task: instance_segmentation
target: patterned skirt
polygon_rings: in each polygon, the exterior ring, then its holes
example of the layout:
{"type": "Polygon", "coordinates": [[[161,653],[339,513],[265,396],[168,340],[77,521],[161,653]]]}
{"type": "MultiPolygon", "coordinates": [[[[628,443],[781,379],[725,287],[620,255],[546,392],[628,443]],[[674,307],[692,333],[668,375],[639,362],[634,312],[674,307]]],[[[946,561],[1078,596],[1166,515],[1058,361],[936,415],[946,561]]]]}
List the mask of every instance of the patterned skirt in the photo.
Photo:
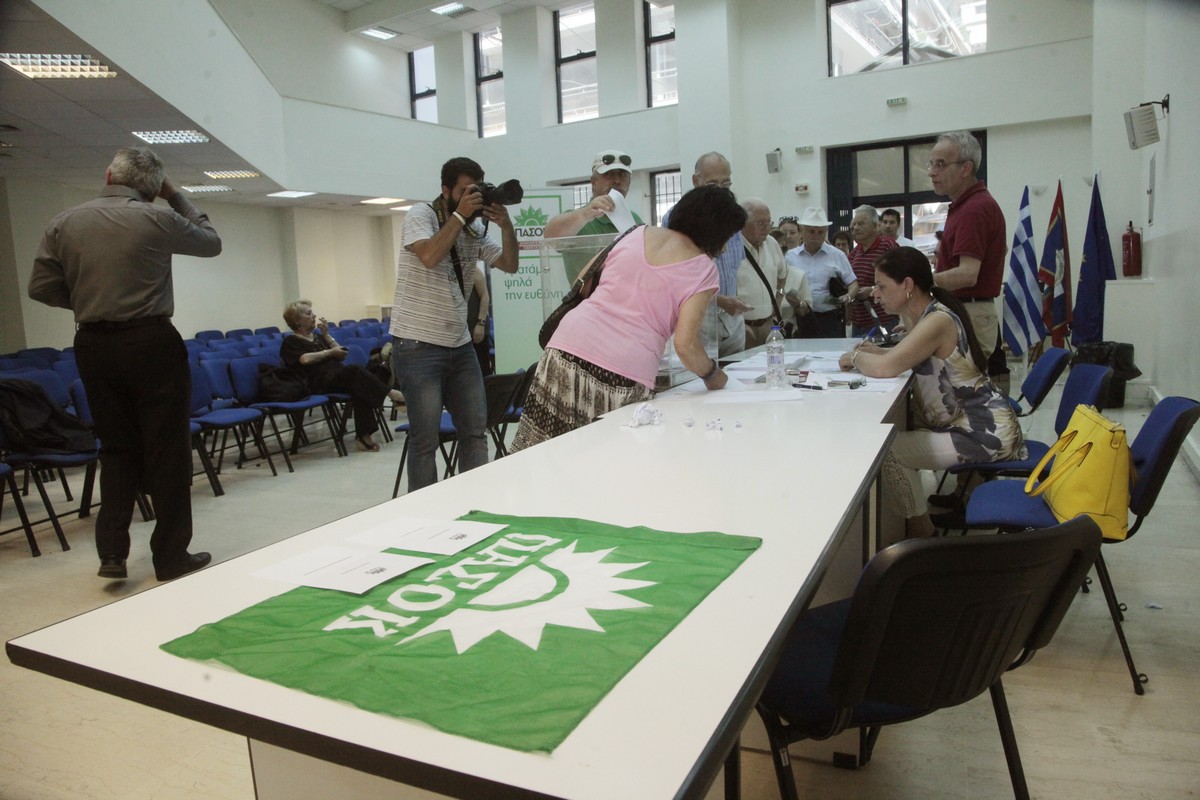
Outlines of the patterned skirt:
{"type": "Polygon", "coordinates": [[[541,357],[510,452],[521,450],[588,424],[603,414],[629,404],[649,400],[654,392],[643,385],[560,350],[547,348],[541,357]]]}

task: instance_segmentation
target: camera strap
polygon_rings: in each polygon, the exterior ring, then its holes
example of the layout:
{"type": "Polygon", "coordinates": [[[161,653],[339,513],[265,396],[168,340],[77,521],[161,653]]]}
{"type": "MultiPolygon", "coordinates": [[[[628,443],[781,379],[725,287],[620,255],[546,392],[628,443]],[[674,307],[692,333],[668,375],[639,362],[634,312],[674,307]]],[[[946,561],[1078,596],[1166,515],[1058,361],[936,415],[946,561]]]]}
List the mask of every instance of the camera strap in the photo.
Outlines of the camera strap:
{"type": "MultiPolygon", "coordinates": [[[[451,246],[449,253],[460,290],[464,299],[467,300],[467,293],[465,289],[464,274],[460,257],[458,253],[456,244],[451,246]]],[[[439,225],[439,229],[445,226],[447,219],[446,209],[444,198],[440,197],[430,204],[434,211],[439,225]]]]}

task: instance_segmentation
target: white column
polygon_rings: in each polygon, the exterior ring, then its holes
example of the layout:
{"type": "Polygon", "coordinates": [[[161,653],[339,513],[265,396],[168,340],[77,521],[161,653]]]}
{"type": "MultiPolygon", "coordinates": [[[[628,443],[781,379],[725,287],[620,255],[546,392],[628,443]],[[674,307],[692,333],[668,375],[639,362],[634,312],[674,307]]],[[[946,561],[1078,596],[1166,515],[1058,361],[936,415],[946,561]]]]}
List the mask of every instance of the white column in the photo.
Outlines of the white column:
{"type": "Polygon", "coordinates": [[[473,37],[471,33],[457,33],[435,40],[434,45],[434,56],[437,91],[438,124],[472,130],[476,127],[473,37]]]}
{"type": "Polygon", "coordinates": [[[642,0],[595,0],[597,59],[597,71],[599,91],[599,113],[601,117],[639,110],[646,107],[644,27],[642,0]]]}

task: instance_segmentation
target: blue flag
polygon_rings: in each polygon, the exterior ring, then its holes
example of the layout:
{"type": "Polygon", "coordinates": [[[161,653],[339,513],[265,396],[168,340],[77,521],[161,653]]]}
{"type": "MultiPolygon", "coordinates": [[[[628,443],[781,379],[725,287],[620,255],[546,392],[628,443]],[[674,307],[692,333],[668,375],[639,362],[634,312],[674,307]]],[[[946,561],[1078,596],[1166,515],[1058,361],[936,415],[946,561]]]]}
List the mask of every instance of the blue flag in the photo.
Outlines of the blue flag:
{"type": "Polygon", "coordinates": [[[1027,185],[1024,190],[1013,240],[1008,269],[1003,288],[1003,336],[1011,351],[1016,355],[1020,355],[1044,339],[1048,333],[1042,317],[1042,311],[1038,286],[1036,256],[1033,241],[1033,229],[1029,201],[1029,190],[1027,185]]]}
{"type": "Polygon", "coordinates": [[[1102,341],[1105,298],[1105,280],[1115,280],[1115,265],[1102,204],[1098,175],[1094,181],[1080,269],[1072,336],[1072,343],[1077,346],[1083,343],[1102,341]]]}
{"type": "Polygon", "coordinates": [[[1059,180],[1057,195],[1053,206],[1041,257],[1038,279],[1047,288],[1043,299],[1043,319],[1051,334],[1053,347],[1064,347],[1066,337],[1072,326],[1072,285],[1069,250],[1061,183],[1059,180]]]}

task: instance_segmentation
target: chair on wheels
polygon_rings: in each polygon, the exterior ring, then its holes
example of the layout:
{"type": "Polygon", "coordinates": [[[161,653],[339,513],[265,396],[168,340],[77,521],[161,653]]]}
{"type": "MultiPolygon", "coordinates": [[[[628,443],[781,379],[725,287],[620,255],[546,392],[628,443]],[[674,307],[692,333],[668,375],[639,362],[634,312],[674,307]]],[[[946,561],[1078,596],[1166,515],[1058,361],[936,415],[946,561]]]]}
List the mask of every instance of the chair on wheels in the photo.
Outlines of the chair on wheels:
{"type": "Polygon", "coordinates": [[[868,762],[882,726],[907,721],[968,701],[989,690],[1016,799],[1029,795],[1001,680],[1003,673],[1026,663],[1036,651],[1049,643],[1101,546],[1101,531],[1091,519],[1080,518],[1050,529],[1007,536],[908,540],[879,551],[864,569],[851,598],[804,611],[791,631],[780,660],[756,707],[766,726],[781,797],[792,800],[798,797],[787,751],[788,744],[804,739],[826,739],[852,727],[860,729],[860,766],[868,762]]]}
{"type": "MultiPolygon", "coordinates": [[[[1129,510],[1137,517],[1125,540],[1104,540],[1108,545],[1131,539],[1153,507],[1164,482],[1184,441],[1200,417],[1200,403],[1184,397],[1167,397],[1155,406],[1129,447],[1136,478],[1131,488],[1129,510]]],[[[1031,497],[1024,492],[1024,483],[1019,481],[999,481],[979,486],[972,495],[966,509],[967,528],[994,528],[1005,531],[1044,527],[1058,521],[1042,497],[1031,497]]],[[[1136,694],[1143,694],[1148,677],[1136,669],[1123,629],[1123,613],[1127,608],[1117,600],[1111,578],[1101,553],[1096,560],[1096,569],[1136,694]]]]}
{"type": "Polygon", "coordinates": [[[1063,348],[1051,347],[1045,350],[1022,382],[1019,396],[1015,399],[1010,398],[1009,401],[1014,411],[1019,417],[1028,416],[1035,412],[1066,368],[1070,357],[1069,351],[1063,348]],[[1028,412],[1022,409],[1021,400],[1029,404],[1028,412]]]}
{"type": "MultiPolygon", "coordinates": [[[[1065,431],[1078,405],[1089,405],[1102,408],[1101,401],[1106,395],[1114,371],[1107,366],[1080,364],[1073,367],[1065,383],[1054,424],[1055,440],[1065,431]]],[[[1000,477],[1027,477],[1034,470],[1053,444],[1030,439],[1026,439],[1028,458],[1022,459],[982,462],[971,462],[952,465],[945,471],[942,481],[949,475],[966,476],[959,479],[957,493],[960,503],[974,473],[982,475],[985,480],[1000,477]]]]}

